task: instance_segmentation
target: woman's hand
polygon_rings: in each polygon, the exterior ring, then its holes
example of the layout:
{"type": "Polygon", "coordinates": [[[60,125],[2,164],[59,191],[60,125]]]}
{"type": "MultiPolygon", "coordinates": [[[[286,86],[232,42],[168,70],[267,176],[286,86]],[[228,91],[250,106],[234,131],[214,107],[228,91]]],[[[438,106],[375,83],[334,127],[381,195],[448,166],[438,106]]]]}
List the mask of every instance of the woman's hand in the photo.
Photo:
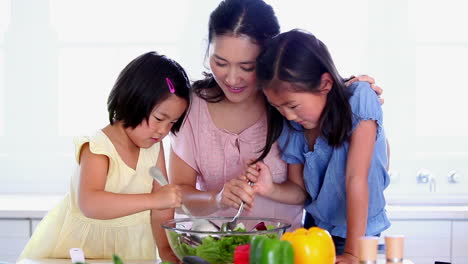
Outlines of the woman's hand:
{"type": "Polygon", "coordinates": [[[336,259],[335,263],[338,264],[358,264],[359,262],[357,257],[351,254],[345,252],[341,255],[337,256],[336,259]]]}
{"type": "Polygon", "coordinates": [[[244,174],[240,176],[225,183],[223,189],[219,195],[220,197],[220,201],[221,207],[231,207],[237,209],[240,205],[243,200],[245,204],[243,208],[250,211],[253,205],[254,196],[254,192],[252,188],[248,183],[247,179],[244,174]]]}
{"type": "Polygon", "coordinates": [[[383,92],[383,89],[375,84],[375,79],[370,76],[366,75],[360,75],[356,77],[352,76],[352,78],[346,82],[345,83],[345,84],[347,87],[351,85],[353,83],[359,81],[368,82],[373,90],[375,91],[378,96],[380,104],[384,104],[384,100],[381,96],[383,92]]]}

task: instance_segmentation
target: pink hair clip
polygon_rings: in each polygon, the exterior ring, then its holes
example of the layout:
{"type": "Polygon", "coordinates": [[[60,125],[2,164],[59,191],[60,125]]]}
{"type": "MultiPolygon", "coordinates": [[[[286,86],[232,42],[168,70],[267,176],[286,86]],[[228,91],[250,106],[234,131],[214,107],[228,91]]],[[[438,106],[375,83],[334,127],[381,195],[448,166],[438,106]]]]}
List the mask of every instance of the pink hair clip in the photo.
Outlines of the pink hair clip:
{"type": "Polygon", "coordinates": [[[171,94],[175,93],[175,88],[171,81],[167,76],[166,79],[166,80],[170,93],[173,93],[171,94]]]}

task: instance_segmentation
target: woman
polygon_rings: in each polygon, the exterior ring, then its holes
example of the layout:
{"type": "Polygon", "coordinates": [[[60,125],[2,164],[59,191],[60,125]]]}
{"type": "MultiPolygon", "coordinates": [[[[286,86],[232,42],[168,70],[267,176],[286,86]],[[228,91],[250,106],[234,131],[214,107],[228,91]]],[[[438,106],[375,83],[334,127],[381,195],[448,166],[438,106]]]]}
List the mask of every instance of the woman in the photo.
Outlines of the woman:
{"type": "MultiPolygon", "coordinates": [[[[193,88],[195,93],[189,114],[178,136],[172,138],[172,146],[170,162],[170,178],[173,183],[181,185],[184,195],[184,201],[193,214],[200,215],[233,216],[242,200],[251,205],[254,198],[251,186],[238,176],[244,172],[246,162],[257,159],[266,141],[266,102],[262,93],[258,91],[255,73],[256,59],[266,41],[279,33],[279,25],[272,8],[261,0],[248,1],[242,0],[225,0],[211,14],[209,22],[209,64],[213,74],[207,74],[205,79],[194,83],[193,88]]],[[[302,204],[300,200],[296,205],[278,203],[257,195],[252,207],[247,206],[244,215],[285,218],[292,222],[293,228],[300,227],[302,216],[302,204]]],[[[274,180],[282,183],[287,177],[286,165],[280,158],[276,144],[264,160],[272,169],[274,180]]]]}

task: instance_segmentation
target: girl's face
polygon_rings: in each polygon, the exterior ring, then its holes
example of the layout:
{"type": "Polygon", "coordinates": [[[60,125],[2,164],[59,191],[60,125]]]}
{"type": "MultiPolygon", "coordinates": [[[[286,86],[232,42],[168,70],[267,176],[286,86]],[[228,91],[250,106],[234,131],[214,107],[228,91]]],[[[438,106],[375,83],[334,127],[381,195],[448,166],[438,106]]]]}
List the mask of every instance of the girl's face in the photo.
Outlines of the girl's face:
{"type": "Polygon", "coordinates": [[[168,134],[172,127],[177,121],[188,107],[187,101],[173,94],[171,94],[168,98],[154,107],[147,122],[145,119],[136,127],[134,129],[130,128],[126,129],[128,135],[135,145],[139,146],[141,148],[148,148],[160,141],[168,134]]]}
{"type": "Polygon", "coordinates": [[[313,129],[319,127],[319,121],[323,110],[326,104],[327,94],[329,90],[322,90],[316,93],[295,91],[292,83],[277,80],[268,86],[275,85],[274,89],[265,88],[264,92],[270,104],[276,108],[286,119],[299,123],[306,129],[313,129]]]}
{"type": "Polygon", "coordinates": [[[252,42],[250,38],[244,35],[238,36],[221,35],[213,38],[210,49],[210,66],[216,81],[224,93],[228,101],[235,103],[243,102],[257,92],[256,71],[255,73],[256,59],[260,52],[261,48],[252,42]]]}

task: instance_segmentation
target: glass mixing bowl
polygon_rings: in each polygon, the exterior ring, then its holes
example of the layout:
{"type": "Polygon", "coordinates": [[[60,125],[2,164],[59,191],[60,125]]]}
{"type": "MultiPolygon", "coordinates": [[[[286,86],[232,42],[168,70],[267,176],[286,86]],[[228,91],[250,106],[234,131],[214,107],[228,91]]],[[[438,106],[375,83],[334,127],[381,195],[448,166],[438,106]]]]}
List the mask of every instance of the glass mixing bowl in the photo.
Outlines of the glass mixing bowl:
{"type": "Polygon", "coordinates": [[[239,245],[248,244],[253,236],[259,235],[279,238],[292,224],[280,219],[255,217],[239,217],[235,231],[222,232],[218,229],[222,224],[232,220],[232,217],[207,217],[203,218],[184,218],[174,219],[166,222],[161,225],[165,230],[171,248],[178,258],[182,261],[185,256],[197,256],[206,260],[211,264],[222,264],[233,263],[233,255],[235,247],[239,245]],[[200,219],[211,221],[214,225],[218,227],[217,231],[211,231],[214,229],[208,225],[205,231],[203,226],[198,225],[200,219]],[[265,230],[256,230],[256,226],[261,222],[269,229],[265,230]]]}

